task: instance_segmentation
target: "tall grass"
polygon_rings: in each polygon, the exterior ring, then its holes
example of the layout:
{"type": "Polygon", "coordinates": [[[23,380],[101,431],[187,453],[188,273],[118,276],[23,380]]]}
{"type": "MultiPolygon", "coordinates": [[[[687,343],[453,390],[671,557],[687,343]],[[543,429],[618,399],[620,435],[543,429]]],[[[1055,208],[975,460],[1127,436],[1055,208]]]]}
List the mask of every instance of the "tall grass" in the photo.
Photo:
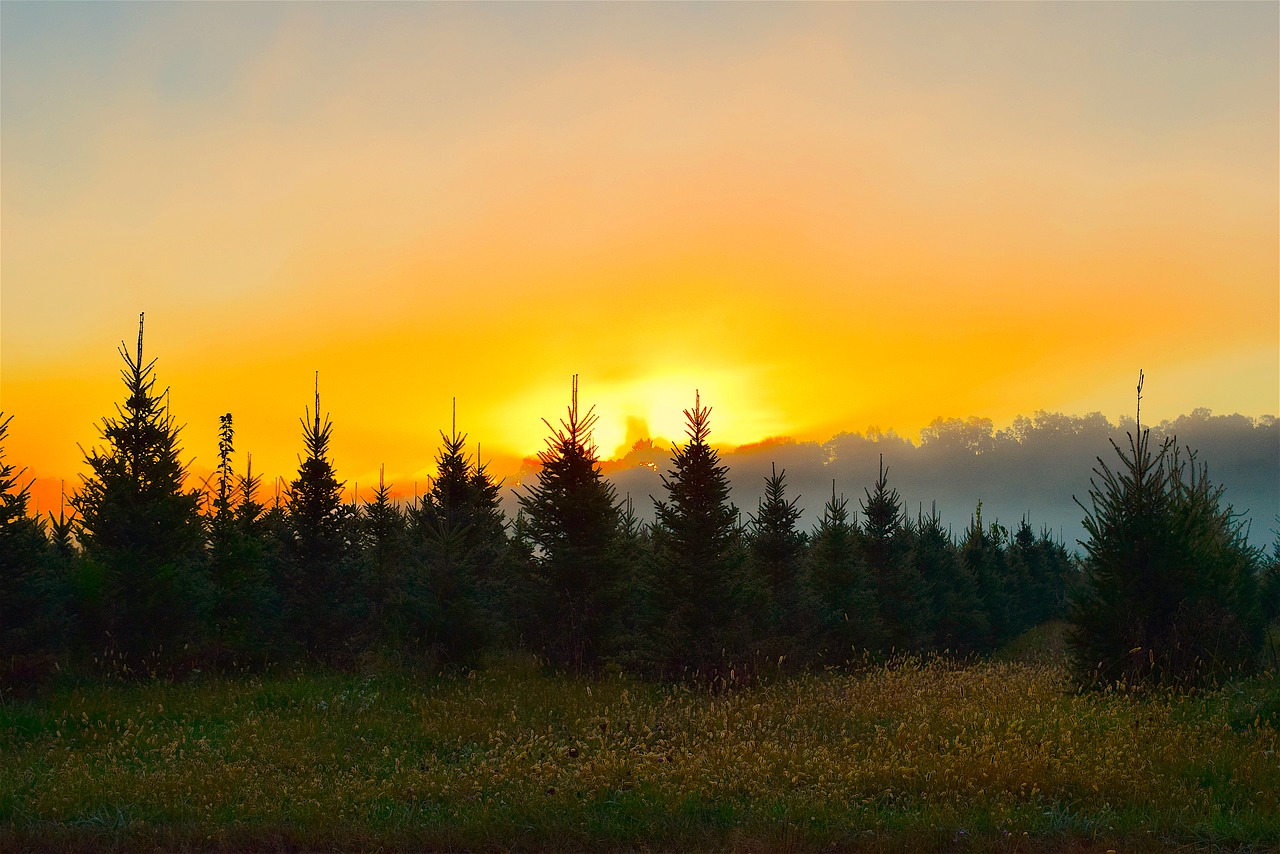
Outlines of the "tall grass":
{"type": "Polygon", "coordinates": [[[906,658],[850,674],[813,674],[716,693],[616,679],[589,681],[546,675],[518,661],[451,678],[299,676],[66,689],[45,701],[0,705],[0,844],[43,847],[413,845],[455,848],[628,846],[806,848],[900,843],[922,848],[1086,845],[1111,839],[1142,847],[1189,843],[1280,845],[1280,738],[1266,710],[1277,689],[1262,681],[1193,697],[1073,692],[1057,665],[906,658]]]}

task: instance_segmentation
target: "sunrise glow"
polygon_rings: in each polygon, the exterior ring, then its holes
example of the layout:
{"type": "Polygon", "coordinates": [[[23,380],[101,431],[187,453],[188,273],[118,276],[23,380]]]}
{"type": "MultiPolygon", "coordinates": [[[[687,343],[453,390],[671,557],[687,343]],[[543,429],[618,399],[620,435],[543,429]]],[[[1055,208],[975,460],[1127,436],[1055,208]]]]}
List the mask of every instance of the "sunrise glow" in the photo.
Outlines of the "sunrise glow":
{"type": "Polygon", "coordinates": [[[606,458],[649,436],[678,441],[696,389],[713,408],[715,438],[729,446],[781,435],[815,439],[874,425],[913,434],[936,416],[984,415],[1000,422],[1037,410],[1129,414],[1137,369],[1146,370],[1151,417],[1171,417],[1199,406],[1256,416],[1280,411],[1280,118],[1275,4],[174,4],[4,4],[3,15],[3,411],[15,416],[7,454],[43,480],[74,479],[101,419],[121,397],[116,350],[146,311],[148,345],[197,472],[212,467],[218,414],[234,413],[238,447],[268,476],[293,474],[316,371],[335,427],[333,457],[347,485],[376,483],[380,465],[404,491],[426,476],[457,397],[459,423],[499,473],[513,472],[565,410],[572,374],[601,418],[595,439],[606,458]]]}

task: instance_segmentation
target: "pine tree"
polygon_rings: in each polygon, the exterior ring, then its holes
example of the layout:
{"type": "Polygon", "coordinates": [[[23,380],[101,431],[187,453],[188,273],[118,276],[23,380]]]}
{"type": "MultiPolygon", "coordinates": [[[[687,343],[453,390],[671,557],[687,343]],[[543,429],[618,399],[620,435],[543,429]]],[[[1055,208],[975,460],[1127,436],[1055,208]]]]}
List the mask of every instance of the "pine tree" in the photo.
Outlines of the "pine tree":
{"type": "MultiPolygon", "coordinates": [[[[1088,535],[1082,580],[1071,603],[1071,644],[1078,677],[1087,682],[1144,681],[1196,685],[1248,668],[1261,639],[1262,624],[1257,605],[1259,555],[1245,540],[1242,524],[1222,502],[1222,488],[1211,485],[1205,468],[1181,457],[1172,436],[1153,452],[1149,430],[1141,427],[1140,410],[1135,432],[1129,433],[1128,451],[1111,442],[1121,465],[1114,471],[1099,457],[1083,524],[1088,535]]],[[[1142,376],[1137,389],[1141,406],[1142,376]]]]}
{"type": "Polygon", "coordinates": [[[837,495],[834,480],[831,498],[825,503],[822,516],[811,537],[807,559],[811,583],[820,605],[818,653],[824,661],[838,664],[847,661],[858,652],[880,647],[879,611],[875,590],[862,559],[857,527],[849,516],[846,498],[837,495]]]}
{"type": "Polygon", "coordinates": [[[478,454],[474,462],[466,453],[467,435],[457,431],[456,412],[450,434],[440,433],[441,445],[436,458],[437,473],[424,500],[410,513],[414,546],[425,609],[431,615],[423,624],[423,639],[438,658],[455,662],[472,660],[501,633],[500,614],[509,579],[510,564],[504,520],[499,503],[499,485],[491,479],[478,454]]]}
{"type": "Polygon", "coordinates": [[[210,619],[212,636],[209,653],[214,662],[230,667],[240,667],[249,662],[265,660],[277,609],[275,593],[270,582],[263,539],[254,522],[261,513],[261,506],[254,506],[253,497],[256,481],[252,481],[251,462],[248,482],[235,474],[232,463],[234,448],[234,428],[232,414],[219,416],[218,462],[211,505],[211,515],[207,520],[207,564],[214,597],[210,619]]]}
{"type": "Polygon", "coordinates": [[[642,522],[636,514],[633,499],[629,493],[620,506],[619,534],[614,543],[614,558],[619,568],[616,586],[616,597],[620,604],[620,627],[614,653],[615,663],[633,670],[645,669],[647,643],[644,635],[649,624],[647,584],[652,572],[652,543],[650,527],[642,522]]]}
{"type": "Polygon", "coordinates": [[[363,637],[365,648],[378,649],[394,653],[409,647],[415,634],[411,602],[409,562],[410,558],[408,519],[392,499],[391,486],[385,482],[385,471],[380,467],[378,486],[374,489],[372,501],[366,500],[359,522],[361,531],[360,547],[363,596],[367,604],[363,637]]]}
{"type": "Polygon", "coordinates": [[[171,661],[181,657],[180,649],[199,640],[211,593],[202,560],[203,529],[199,512],[200,492],[185,489],[185,467],[179,460],[178,433],[162,396],[155,391],[154,360],[143,359],[143,319],[141,315],[136,353],[131,353],[122,342],[118,351],[126,364],[121,373],[128,395],[117,416],[104,418],[100,431],[106,447],[85,454],[90,473],[71,502],[80,519],[80,537],[85,559],[80,586],[83,625],[91,652],[113,647],[123,658],[125,667],[135,669],[161,655],[171,661]]]}
{"type": "Polygon", "coordinates": [[[577,379],[574,375],[571,407],[558,428],[543,420],[552,433],[539,457],[542,467],[535,482],[518,498],[535,551],[531,567],[531,588],[539,625],[529,627],[540,648],[553,663],[579,670],[594,670],[609,656],[611,643],[619,634],[620,603],[617,598],[618,565],[614,559],[614,544],[618,535],[620,514],[613,486],[603,478],[591,434],[597,418],[592,408],[583,416],[578,409],[577,379]]]}
{"type": "Polygon", "coordinates": [[[0,412],[0,701],[7,691],[37,683],[49,675],[63,646],[67,626],[65,577],[62,556],[47,539],[42,521],[28,515],[30,482],[23,483],[24,472],[6,461],[4,448],[11,419],[0,412]]]}
{"type": "Polygon", "coordinates": [[[807,545],[806,536],[796,528],[802,511],[797,508],[798,499],[786,500],[785,470],[780,474],[773,465],[771,477],[766,478],[766,488],[756,513],[750,517],[746,540],[750,557],[757,575],[763,583],[768,596],[767,630],[772,638],[769,655],[785,655],[794,664],[804,664],[811,653],[817,616],[817,606],[809,585],[804,561],[807,545]]]}
{"type": "Polygon", "coordinates": [[[949,530],[944,529],[935,506],[928,516],[920,515],[915,526],[910,559],[926,585],[932,614],[932,643],[935,648],[958,653],[967,653],[990,647],[990,632],[987,617],[977,592],[977,582],[960,556],[949,530]]]}
{"type": "Polygon", "coordinates": [[[898,490],[888,488],[887,471],[881,455],[879,472],[874,491],[866,490],[866,501],[861,505],[864,521],[862,543],[864,561],[875,584],[880,610],[880,619],[884,640],[888,648],[899,651],[918,650],[924,646],[928,638],[929,621],[927,591],[918,571],[909,561],[910,537],[905,527],[898,490]]]}
{"type": "Polygon", "coordinates": [[[350,644],[358,616],[349,530],[356,514],[341,502],[343,484],[338,481],[327,455],[333,427],[328,418],[321,422],[318,378],[314,414],[308,410],[301,421],[306,455],[301,459],[298,476],[288,490],[287,517],[290,533],[284,544],[282,594],[286,628],[306,653],[324,660],[337,660],[350,653],[350,644]]]}
{"type": "Polygon", "coordinates": [[[1278,531],[1270,553],[1264,564],[1259,585],[1262,616],[1264,623],[1269,624],[1273,623],[1280,618],[1280,531],[1278,531]]]}
{"type": "Polygon", "coordinates": [[[986,648],[991,649],[1011,639],[1019,628],[1014,586],[1010,581],[1006,550],[1007,531],[996,523],[985,527],[982,516],[982,508],[980,500],[964,537],[960,555],[969,573],[975,580],[977,591],[990,632],[986,648]]]}
{"type": "Polygon", "coordinates": [[[1015,613],[1021,615],[1019,631],[1065,616],[1066,589],[1071,573],[1070,555],[1062,545],[1052,539],[1046,529],[1038,535],[1033,533],[1029,521],[1024,517],[1011,540],[1008,557],[1013,581],[1017,584],[1015,613]]]}
{"type": "Polygon", "coordinates": [[[726,676],[732,668],[744,666],[751,654],[752,619],[760,616],[761,591],[749,581],[739,529],[737,509],[730,503],[727,470],[708,441],[710,408],[701,406],[698,394],[693,409],[685,410],[687,443],[673,448],[672,469],[661,479],[668,495],[666,502],[655,500],[656,517],[653,529],[654,575],[648,586],[654,625],[649,635],[655,647],[650,657],[656,669],[665,675],[709,679],[726,676]]]}

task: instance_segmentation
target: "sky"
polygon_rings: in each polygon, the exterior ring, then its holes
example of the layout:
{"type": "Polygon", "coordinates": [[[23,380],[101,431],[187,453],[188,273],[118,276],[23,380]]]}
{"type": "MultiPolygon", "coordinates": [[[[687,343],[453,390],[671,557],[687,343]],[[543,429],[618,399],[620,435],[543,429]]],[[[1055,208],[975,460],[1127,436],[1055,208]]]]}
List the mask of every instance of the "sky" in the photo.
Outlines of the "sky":
{"type": "Polygon", "coordinates": [[[6,456],[45,481],[75,477],[103,419],[123,397],[117,350],[146,311],[146,341],[196,473],[213,467],[219,414],[234,414],[237,451],[268,476],[294,474],[316,376],[334,428],[333,458],[347,486],[426,481],[456,397],[459,424],[498,473],[513,472],[564,412],[573,375],[600,417],[595,439],[606,458],[647,436],[678,440],[696,389],[713,408],[712,439],[728,447],[783,435],[811,441],[874,426],[913,435],[936,417],[983,416],[1002,424],[1038,410],[1131,415],[1138,369],[1146,371],[1143,411],[1158,421],[1200,408],[1255,417],[1280,412],[1280,13],[1277,3],[860,3],[840,4],[18,3],[0,3],[0,409],[13,416],[6,456]]]}

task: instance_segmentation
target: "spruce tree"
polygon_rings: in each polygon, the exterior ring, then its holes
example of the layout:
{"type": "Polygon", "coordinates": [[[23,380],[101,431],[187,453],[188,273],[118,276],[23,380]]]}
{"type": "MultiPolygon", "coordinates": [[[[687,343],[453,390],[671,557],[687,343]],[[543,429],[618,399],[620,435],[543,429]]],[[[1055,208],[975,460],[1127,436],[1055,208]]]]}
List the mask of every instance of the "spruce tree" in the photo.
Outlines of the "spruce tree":
{"type": "Polygon", "coordinates": [[[121,343],[119,352],[126,365],[121,372],[128,396],[115,417],[104,417],[100,431],[106,446],[86,453],[89,472],[71,503],[79,515],[84,564],[79,582],[82,624],[91,653],[113,648],[131,670],[163,658],[172,662],[187,654],[181,650],[199,640],[211,595],[203,566],[203,528],[199,512],[201,493],[185,488],[186,467],[179,461],[178,429],[168,411],[164,394],[156,392],[155,360],[143,361],[143,318],[140,314],[136,353],[121,343]]]}
{"type": "Polygon", "coordinates": [[[927,587],[932,616],[932,645],[937,649],[964,654],[989,647],[990,631],[985,611],[977,592],[977,582],[962,559],[949,531],[943,527],[935,506],[929,515],[919,517],[914,529],[910,559],[927,587]]]}
{"type": "Polygon", "coordinates": [[[616,586],[616,597],[620,604],[620,629],[615,646],[615,663],[633,669],[644,670],[648,646],[645,633],[650,623],[648,610],[647,582],[652,572],[652,543],[650,526],[643,523],[636,514],[632,497],[628,493],[620,507],[619,533],[614,543],[614,557],[619,568],[616,586]]]}
{"type": "Polygon", "coordinates": [[[837,495],[834,480],[831,497],[824,505],[822,517],[812,534],[807,558],[809,576],[819,605],[818,652],[824,661],[837,664],[844,663],[859,652],[880,647],[879,609],[874,586],[868,575],[862,558],[858,529],[850,518],[846,498],[837,495]]]}
{"type": "Polygon", "coordinates": [[[301,420],[305,450],[297,477],[288,488],[287,517],[289,532],[284,545],[281,587],[286,629],[305,653],[323,660],[337,661],[348,655],[358,613],[349,529],[356,514],[341,502],[343,484],[337,480],[328,456],[333,424],[327,417],[321,422],[318,378],[314,414],[307,410],[301,420]]]}
{"type": "Polygon", "coordinates": [[[1011,583],[1006,550],[1007,531],[996,523],[985,527],[982,516],[982,504],[980,500],[965,535],[961,550],[961,556],[969,573],[975,580],[977,591],[990,631],[986,646],[989,650],[1011,639],[1016,634],[1020,626],[1015,593],[1016,584],[1011,583]]]}
{"type": "MultiPolygon", "coordinates": [[[[1120,463],[1115,471],[1099,457],[1086,508],[1083,576],[1071,602],[1072,648],[1077,676],[1087,682],[1154,682],[1188,685],[1210,682],[1249,668],[1262,636],[1257,584],[1261,556],[1246,543],[1242,522],[1222,503],[1223,487],[1211,485],[1204,467],[1182,457],[1172,436],[1153,451],[1149,430],[1141,426],[1140,409],[1135,432],[1130,432],[1127,451],[1111,442],[1120,463]]],[[[1142,376],[1137,389],[1141,406],[1142,376]]]]}
{"type": "Polygon", "coordinates": [[[467,436],[457,431],[456,414],[450,434],[440,431],[441,443],[436,460],[437,474],[427,495],[410,513],[414,548],[424,618],[422,639],[434,654],[446,661],[471,661],[501,633],[500,614],[508,581],[509,561],[504,519],[499,504],[499,488],[476,456],[474,463],[466,452],[467,436]]]}
{"type": "Polygon", "coordinates": [[[65,641],[67,624],[65,575],[58,571],[64,569],[62,555],[48,540],[42,522],[28,514],[30,482],[23,482],[25,469],[20,470],[5,460],[5,445],[11,418],[0,413],[0,702],[7,691],[37,683],[51,674],[65,641]]]}
{"type": "Polygon", "coordinates": [[[1040,592],[1049,571],[1046,560],[1025,515],[1010,538],[1007,552],[1008,582],[1013,603],[1013,625],[1011,634],[1015,636],[1026,630],[1043,622],[1047,609],[1042,603],[1046,596],[1040,592]]]}
{"type": "Polygon", "coordinates": [[[1034,534],[1028,520],[1024,517],[1012,538],[1009,548],[1009,562],[1012,568],[1011,577],[1018,586],[1016,593],[1016,612],[1021,615],[1021,630],[1065,616],[1066,589],[1071,575],[1070,554],[1043,529],[1039,535],[1034,534]]]}
{"type": "Polygon", "coordinates": [[[232,414],[219,416],[218,464],[215,470],[210,517],[206,520],[207,536],[206,552],[208,571],[213,590],[213,604],[210,616],[211,638],[209,653],[213,662],[234,668],[266,661],[273,638],[278,603],[268,567],[268,552],[258,520],[263,510],[253,497],[258,481],[252,474],[251,459],[246,476],[238,476],[233,468],[234,428],[232,414]]]}
{"type": "Polygon", "coordinates": [[[1262,616],[1264,623],[1269,625],[1280,619],[1280,531],[1278,531],[1270,553],[1263,566],[1259,587],[1262,616]]]}
{"type": "Polygon", "coordinates": [[[795,664],[804,664],[811,651],[817,615],[817,607],[809,585],[804,561],[807,545],[806,537],[797,527],[801,512],[797,506],[798,498],[786,500],[785,470],[780,474],[774,465],[755,514],[750,517],[746,539],[748,550],[756,575],[762,582],[768,597],[767,631],[771,638],[769,655],[785,655],[795,664]]]}
{"type": "Polygon", "coordinates": [[[702,407],[697,393],[693,409],[685,410],[687,443],[673,448],[672,467],[662,479],[668,500],[655,502],[653,577],[648,585],[654,626],[649,635],[654,646],[650,657],[657,672],[670,676],[707,679],[722,677],[749,660],[753,637],[752,622],[760,616],[760,589],[748,580],[746,561],[738,526],[738,512],[729,499],[730,489],[726,467],[719,463],[718,452],[709,445],[709,407],[702,407]]]}
{"type": "Polygon", "coordinates": [[[527,627],[537,646],[555,664],[582,671],[595,669],[612,653],[611,644],[620,635],[620,603],[617,597],[618,566],[613,546],[618,536],[620,515],[614,488],[602,475],[591,433],[597,419],[593,409],[579,413],[576,374],[567,415],[558,428],[543,420],[552,433],[539,457],[542,466],[534,483],[518,496],[533,549],[529,578],[536,624],[527,627]]]}
{"type": "Polygon", "coordinates": [[[918,650],[927,643],[929,631],[928,596],[923,579],[909,560],[910,537],[905,525],[898,491],[888,487],[887,472],[881,455],[878,479],[873,490],[866,490],[866,500],[861,504],[864,522],[861,539],[864,561],[875,584],[880,611],[881,628],[886,647],[900,652],[918,650]]]}
{"type": "Polygon", "coordinates": [[[374,488],[372,501],[366,500],[359,522],[363,597],[367,603],[363,639],[366,648],[382,650],[395,654],[409,646],[414,638],[409,569],[410,556],[408,520],[392,498],[391,485],[386,483],[384,469],[380,468],[378,487],[374,488]]]}

